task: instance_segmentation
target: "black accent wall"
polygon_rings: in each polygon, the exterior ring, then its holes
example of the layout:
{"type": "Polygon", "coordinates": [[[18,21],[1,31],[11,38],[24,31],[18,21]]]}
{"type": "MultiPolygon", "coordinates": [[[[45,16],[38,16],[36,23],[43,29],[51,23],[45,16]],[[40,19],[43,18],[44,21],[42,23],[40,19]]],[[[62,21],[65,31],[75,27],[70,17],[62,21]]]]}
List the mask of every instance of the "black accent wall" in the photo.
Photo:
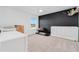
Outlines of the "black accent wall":
{"type": "Polygon", "coordinates": [[[66,10],[58,12],[45,15],[39,16],[39,27],[41,27],[46,28],[50,33],[50,27],[53,26],[78,26],[78,14],[76,14],[72,16],[68,16],[66,12],[68,11],[66,10]]]}

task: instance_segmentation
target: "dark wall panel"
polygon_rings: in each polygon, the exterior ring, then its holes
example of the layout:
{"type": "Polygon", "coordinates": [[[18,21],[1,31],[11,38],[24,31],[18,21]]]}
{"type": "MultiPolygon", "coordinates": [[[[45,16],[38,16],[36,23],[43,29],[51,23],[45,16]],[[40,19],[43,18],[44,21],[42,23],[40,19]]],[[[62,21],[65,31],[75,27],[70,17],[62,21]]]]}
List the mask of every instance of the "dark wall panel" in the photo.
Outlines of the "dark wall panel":
{"type": "Polygon", "coordinates": [[[66,10],[64,11],[62,11],[58,12],[45,15],[39,16],[39,26],[45,28],[47,28],[50,32],[50,27],[53,26],[78,26],[78,14],[72,15],[74,16],[69,16],[66,14],[66,10]]]}

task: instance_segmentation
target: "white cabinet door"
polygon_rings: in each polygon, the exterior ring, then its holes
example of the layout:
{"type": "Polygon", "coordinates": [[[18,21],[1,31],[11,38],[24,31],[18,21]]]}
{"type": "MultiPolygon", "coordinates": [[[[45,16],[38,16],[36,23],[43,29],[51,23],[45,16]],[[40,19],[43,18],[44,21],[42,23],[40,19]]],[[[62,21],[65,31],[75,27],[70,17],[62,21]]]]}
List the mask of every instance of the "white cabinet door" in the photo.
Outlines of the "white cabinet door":
{"type": "Polygon", "coordinates": [[[68,39],[74,40],[78,41],[78,27],[76,27],[72,26],[74,27],[68,26],[69,27],[65,26],[52,26],[51,29],[51,36],[56,36],[68,39]]]}

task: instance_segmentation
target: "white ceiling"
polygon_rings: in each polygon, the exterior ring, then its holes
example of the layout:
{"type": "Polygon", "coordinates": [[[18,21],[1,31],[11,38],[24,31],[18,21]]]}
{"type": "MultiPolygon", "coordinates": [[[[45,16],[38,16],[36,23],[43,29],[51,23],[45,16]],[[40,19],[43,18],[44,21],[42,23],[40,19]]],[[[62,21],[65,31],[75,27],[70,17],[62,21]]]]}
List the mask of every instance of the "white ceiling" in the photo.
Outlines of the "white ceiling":
{"type": "Polygon", "coordinates": [[[38,16],[47,14],[56,12],[67,9],[75,7],[76,6],[16,6],[14,7],[10,7],[12,8],[23,11],[24,12],[31,14],[36,15],[38,16]],[[43,12],[39,12],[39,10],[43,10],[43,12]]]}

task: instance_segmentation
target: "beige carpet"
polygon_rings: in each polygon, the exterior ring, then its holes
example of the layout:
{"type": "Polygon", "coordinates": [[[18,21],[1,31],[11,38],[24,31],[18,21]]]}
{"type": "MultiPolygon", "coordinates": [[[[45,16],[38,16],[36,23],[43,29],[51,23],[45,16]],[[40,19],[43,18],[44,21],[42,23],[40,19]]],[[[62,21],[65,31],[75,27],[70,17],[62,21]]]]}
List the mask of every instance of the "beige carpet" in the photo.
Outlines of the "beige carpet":
{"type": "Polygon", "coordinates": [[[37,35],[38,34],[29,36],[28,41],[28,51],[31,52],[75,52],[79,51],[79,42],[72,41],[70,40],[57,37],[51,36],[47,36],[37,35]]]}

